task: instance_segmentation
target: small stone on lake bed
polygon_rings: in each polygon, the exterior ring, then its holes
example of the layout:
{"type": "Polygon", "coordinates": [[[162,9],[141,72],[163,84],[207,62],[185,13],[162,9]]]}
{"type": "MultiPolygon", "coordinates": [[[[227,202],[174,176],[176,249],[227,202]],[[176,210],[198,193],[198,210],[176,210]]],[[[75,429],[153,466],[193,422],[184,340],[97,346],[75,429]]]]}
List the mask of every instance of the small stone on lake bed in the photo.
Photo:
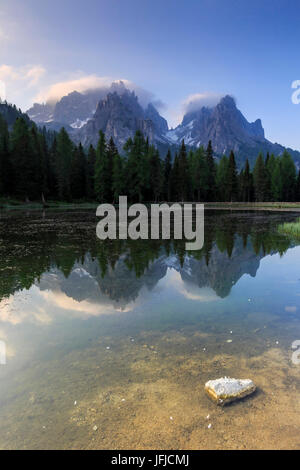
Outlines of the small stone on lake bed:
{"type": "Polygon", "coordinates": [[[256,387],[252,380],[248,379],[243,380],[239,379],[234,379],[226,377],[220,379],[208,381],[205,386],[205,390],[209,397],[220,406],[223,406],[229,403],[245,397],[255,392],[256,387]]]}
{"type": "Polygon", "coordinates": [[[232,340],[227,340],[227,343],[232,343],[234,341],[232,340]]]}
{"type": "Polygon", "coordinates": [[[212,428],[212,424],[209,424],[208,427],[208,429],[211,429],[212,428]]]}
{"type": "Polygon", "coordinates": [[[98,427],[96,426],[95,427],[94,425],[93,430],[95,433],[98,429],[98,427]]]}

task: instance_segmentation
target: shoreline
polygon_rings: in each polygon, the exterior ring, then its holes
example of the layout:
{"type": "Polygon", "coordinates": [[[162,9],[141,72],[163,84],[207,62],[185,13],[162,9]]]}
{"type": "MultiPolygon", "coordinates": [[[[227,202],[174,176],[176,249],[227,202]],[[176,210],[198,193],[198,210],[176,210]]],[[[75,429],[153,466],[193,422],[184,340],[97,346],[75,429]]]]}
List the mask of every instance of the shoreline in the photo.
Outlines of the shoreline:
{"type": "MultiPolygon", "coordinates": [[[[240,202],[227,203],[221,202],[191,202],[187,201],[183,203],[181,202],[168,202],[163,201],[154,204],[167,204],[171,205],[176,204],[204,204],[206,209],[221,210],[252,210],[259,211],[257,210],[280,211],[293,211],[300,212],[300,202],[295,203],[289,202],[244,203],[240,202]]],[[[23,210],[25,209],[30,210],[71,210],[82,209],[86,210],[95,209],[101,204],[96,202],[73,203],[61,202],[50,202],[44,205],[44,204],[35,202],[29,203],[19,203],[15,200],[14,203],[0,203],[0,211],[23,210]]],[[[153,203],[150,202],[145,202],[146,207],[147,206],[153,203]]]]}

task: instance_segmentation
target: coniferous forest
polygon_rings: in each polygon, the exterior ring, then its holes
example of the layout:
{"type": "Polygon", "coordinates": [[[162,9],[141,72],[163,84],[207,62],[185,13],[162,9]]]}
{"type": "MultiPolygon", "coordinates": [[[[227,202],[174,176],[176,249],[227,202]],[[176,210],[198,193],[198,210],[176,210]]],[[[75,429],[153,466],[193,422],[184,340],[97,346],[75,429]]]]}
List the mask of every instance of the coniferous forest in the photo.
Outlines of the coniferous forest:
{"type": "Polygon", "coordinates": [[[184,142],[174,157],[169,150],[167,155],[160,155],[158,150],[145,139],[141,132],[137,132],[134,139],[128,139],[121,156],[112,138],[108,142],[100,131],[97,149],[92,146],[85,150],[81,144],[76,147],[63,127],[58,134],[50,134],[44,129],[39,129],[23,117],[18,117],[10,131],[6,121],[0,114],[0,197],[8,197],[26,201],[43,201],[51,200],[71,202],[90,201],[117,203],[120,195],[127,195],[131,202],[185,201],[206,202],[233,202],[300,201],[300,175],[289,153],[285,151],[281,156],[259,154],[252,169],[247,159],[243,169],[237,169],[234,152],[216,161],[211,143],[205,148],[201,147],[194,150],[187,149],[184,142]]]}

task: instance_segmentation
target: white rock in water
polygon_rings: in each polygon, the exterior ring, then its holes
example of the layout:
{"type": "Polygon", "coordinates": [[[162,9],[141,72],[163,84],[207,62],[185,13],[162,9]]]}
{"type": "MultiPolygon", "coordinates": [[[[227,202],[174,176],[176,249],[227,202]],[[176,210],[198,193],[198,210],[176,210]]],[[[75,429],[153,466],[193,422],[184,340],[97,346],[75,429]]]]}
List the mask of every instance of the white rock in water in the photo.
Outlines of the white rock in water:
{"type": "Polygon", "coordinates": [[[226,377],[220,379],[207,382],[205,386],[205,390],[209,397],[219,405],[224,407],[224,405],[234,401],[245,397],[255,392],[256,387],[253,381],[249,379],[242,380],[226,377]]]}

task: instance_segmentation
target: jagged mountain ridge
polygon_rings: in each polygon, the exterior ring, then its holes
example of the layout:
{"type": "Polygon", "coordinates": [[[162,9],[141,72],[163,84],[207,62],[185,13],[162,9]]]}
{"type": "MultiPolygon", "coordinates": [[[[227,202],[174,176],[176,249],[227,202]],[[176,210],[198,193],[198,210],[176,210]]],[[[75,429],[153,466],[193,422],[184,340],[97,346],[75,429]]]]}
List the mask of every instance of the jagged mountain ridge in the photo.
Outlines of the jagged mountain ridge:
{"type": "MultiPolygon", "coordinates": [[[[168,132],[167,137],[171,142],[178,145],[183,139],[188,146],[194,147],[207,146],[211,140],[214,151],[217,156],[228,155],[232,149],[237,159],[237,163],[240,165],[244,163],[246,158],[253,164],[259,152],[267,153],[282,154],[285,148],[277,143],[273,144],[265,138],[265,134],[260,118],[253,123],[249,123],[237,107],[234,99],[230,96],[226,94],[215,107],[203,107],[196,111],[190,112],[185,115],[181,124],[175,129],[168,132]]],[[[299,152],[288,149],[296,161],[300,162],[300,154],[299,152]]]]}
{"type": "Polygon", "coordinates": [[[121,151],[129,137],[133,138],[137,130],[142,131],[151,144],[155,144],[162,135],[167,132],[168,128],[167,122],[162,118],[151,103],[144,111],[138,100],[134,92],[127,92],[121,93],[121,95],[116,92],[107,94],[107,97],[99,102],[94,117],[87,122],[74,136],[74,140],[78,142],[81,141],[84,146],[91,144],[96,145],[99,137],[99,130],[102,130],[108,138],[112,137],[121,151]]]}
{"type": "Polygon", "coordinates": [[[128,139],[133,137],[137,130],[142,131],[152,144],[162,143],[169,144],[164,136],[168,130],[168,123],[158,112],[151,102],[146,108],[142,107],[136,95],[125,87],[124,82],[114,82],[108,90],[92,90],[82,93],[75,91],[63,97],[56,103],[35,104],[28,111],[28,116],[41,126],[45,125],[47,129],[59,131],[61,127],[65,127],[74,142],[87,146],[91,144],[96,145],[99,137],[99,131],[102,130],[106,135],[107,139],[113,137],[118,148],[122,151],[124,145],[128,139]]]}
{"type": "MultiPolygon", "coordinates": [[[[81,142],[86,147],[90,144],[96,145],[100,129],[104,132],[108,140],[112,136],[121,152],[125,143],[138,130],[142,131],[151,144],[155,144],[164,156],[169,146],[175,153],[183,139],[188,147],[195,148],[202,146],[206,147],[211,139],[216,158],[224,154],[228,155],[232,149],[235,153],[238,166],[243,166],[247,157],[252,166],[259,152],[281,155],[285,149],[282,145],[271,142],[265,138],[265,133],[260,118],[252,123],[248,122],[236,105],[235,100],[229,95],[223,97],[217,105],[213,107],[204,106],[195,111],[186,113],[181,124],[174,129],[169,130],[167,121],[162,117],[152,103],[143,108],[134,92],[129,91],[122,82],[116,82],[107,90],[92,90],[82,93],[75,91],[64,97],[55,104],[35,104],[28,112],[29,117],[41,126],[45,125],[47,129],[58,130],[64,126],[75,143],[81,142]]],[[[288,149],[298,166],[300,166],[300,152],[288,149]]]]}

